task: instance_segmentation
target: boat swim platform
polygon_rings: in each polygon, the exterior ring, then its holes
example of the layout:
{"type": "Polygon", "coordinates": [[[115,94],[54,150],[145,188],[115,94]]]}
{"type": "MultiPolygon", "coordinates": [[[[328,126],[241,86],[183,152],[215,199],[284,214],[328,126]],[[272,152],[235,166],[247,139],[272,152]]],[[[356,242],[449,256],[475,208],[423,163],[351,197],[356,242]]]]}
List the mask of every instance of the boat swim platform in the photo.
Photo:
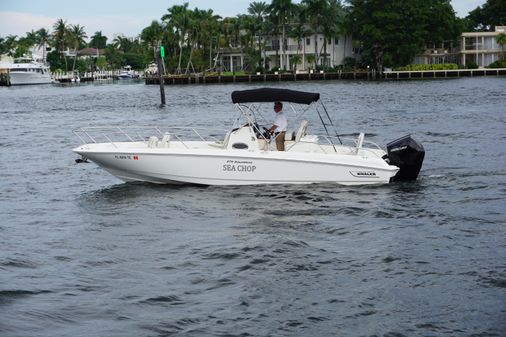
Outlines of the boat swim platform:
{"type": "MultiPolygon", "coordinates": [[[[163,75],[164,85],[201,84],[241,83],[276,82],[299,81],[351,80],[395,80],[428,79],[455,78],[466,77],[491,76],[502,76],[506,75],[506,68],[499,68],[497,69],[469,69],[447,70],[411,71],[388,71],[381,73],[373,71],[341,72],[298,73],[298,74],[289,73],[269,74],[237,75],[202,75],[198,74],[186,75],[163,75]]],[[[150,85],[159,84],[159,78],[156,76],[145,78],[145,84],[150,85]]]]}

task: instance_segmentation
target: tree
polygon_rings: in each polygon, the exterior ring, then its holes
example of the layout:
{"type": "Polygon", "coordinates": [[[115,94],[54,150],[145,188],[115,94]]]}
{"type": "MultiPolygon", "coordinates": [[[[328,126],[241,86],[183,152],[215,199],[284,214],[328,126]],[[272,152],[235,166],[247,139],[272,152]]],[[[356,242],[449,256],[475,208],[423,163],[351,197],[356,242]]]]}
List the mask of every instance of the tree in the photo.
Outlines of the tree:
{"type": "Polygon", "coordinates": [[[448,0],[431,0],[427,1],[409,0],[350,0],[350,21],[353,34],[360,41],[362,53],[362,62],[380,71],[386,66],[402,66],[410,63],[415,55],[421,51],[428,42],[438,42],[450,39],[455,34],[457,21],[448,0]]]}
{"type": "Polygon", "coordinates": [[[506,60],[505,46],[506,46],[506,33],[500,33],[496,38],[496,42],[501,46],[502,50],[502,59],[505,60],[506,60]]]}
{"type": "Polygon", "coordinates": [[[66,43],[68,39],[68,29],[66,21],[60,18],[56,22],[53,26],[54,31],[53,34],[53,42],[58,52],[59,57],[62,58],[62,54],[65,62],[65,70],[68,71],[68,65],[66,56],[64,53],[66,47],[66,43]]]}
{"type": "Polygon", "coordinates": [[[257,36],[257,46],[258,50],[259,60],[261,60],[262,56],[262,33],[264,26],[265,16],[267,15],[269,7],[266,2],[255,2],[255,1],[249,4],[248,13],[254,17],[255,21],[254,32],[257,36]]]}
{"type": "Polygon", "coordinates": [[[309,68],[311,69],[311,65],[313,65],[313,68],[316,68],[316,59],[315,55],[308,55],[307,60],[310,66],[309,68]]]}
{"type": "Polygon", "coordinates": [[[7,37],[3,39],[3,43],[0,43],[0,54],[4,54],[5,53],[9,56],[14,56],[15,50],[17,46],[17,36],[15,35],[8,35],[7,37]]]}
{"type": "Polygon", "coordinates": [[[188,9],[188,3],[184,3],[183,5],[175,5],[167,9],[169,13],[162,16],[162,21],[166,21],[169,27],[175,30],[176,35],[179,41],[178,45],[179,49],[179,57],[178,66],[176,70],[177,73],[181,73],[181,65],[182,61],[183,49],[185,44],[186,36],[187,32],[190,27],[190,15],[188,9]]]}
{"type": "Polygon", "coordinates": [[[202,41],[202,36],[206,35],[204,31],[205,23],[213,17],[212,10],[200,10],[197,8],[194,9],[196,10],[188,12],[189,18],[189,27],[187,31],[187,40],[190,47],[190,52],[188,61],[185,72],[186,74],[189,73],[190,65],[194,69],[192,61],[193,55],[194,50],[199,47],[199,42],[202,41]]]}
{"type": "Polygon", "coordinates": [[[506,25],[506,0],[489,0],[483,5],[478,7],[469,13],[469,14],[466,18],[469,24],[469,28],[476,31],[488,31],[493,29],[493,26],[502,26],[506,25]]]}
{"type": "Polygon", "coordinates": [[[297,69],[297,65],[301,63],[302,59],[302,57],[301,56],[297,54],[298,55],[293,55],[290,57],[292,68],[292,70],[294,73],[297,69]]]}
{"type": "Polygon", "coordinates": [[[85,40],[83,39],[87,38],[86,31],[85,33],[84,27],[78,24],[76,25],[72,25],[69,30],[69,38],[70,42],[74,49],[74,60],[72,69],[72,73],[75,69],[75,67],[77,58],[78,50],[79,50],[81,46],[85,45],[85,40]]]}
{"type": "Polygon", "coordinates": [[[424,32],[422,36],[426,46],[432,45],[433,49],[438,45],[444,43],[444,41],[449,41],[454,40],[461,34],[461,26],[451,5],[450,0],[424,0],[424,6],[421,7],[423,22],[423,28],[424,32]]]}
{"type": "Polygon", "coordinates": [[[318,44],[318,35],[321,31],[321,25],[326,20],[324,16],[328,8],[328,4],[326,0],[303,0],[302,3],[305,7],[306,14],[308,18],[308,21],[312,29],[314,36],[314,57],[315,67],[319,59],[318,44]]]}
{"type": "Polygon", "coordinates": [[[103,49],[105,49],[107,45],[107,37],[103,35],[102,36],[102,31],[98,31],[94,33],[94,34],[91,38],[89,44],[88,44],[90,48],[103,49]]]}
{"type": "Polygon", "coordinates": [[[120,68],[125,62],[124,53],[117,49],[114,45],[111,44],[106,47],[105,53],[106,59],[109,65],[113,68],[120,68]]]}
{"type": "Polygon", "coordinates": [[[140,35],[141,39],[145,42],[152,48],[157,47],[160,42],[162,41],[163,35],[163,28],[160,22],[156,20],[151,21],[151,25],[143,29],[140,35]]]}
{"type": "Polygon", "coordinates": [[[303,67],[305,67],[305,55],[306,53],[305,48],[306,44],[304,39],[311,35],[311,31],[307,27],[307,19],[306,12],[303,6],[297,6],[297,13],[295,21],[289,34],[289,36],[297,41],[297,51],[296,55],[298,56],[302,46],[302,57],[299,63],[302,63],[303,67]]]}
{"type": "Polygon", "coordinates": [[[276,25],[281,27],[282,32],[280,46],[281,44],[281,51],[282,51],[279,65],[281,69],[285,69],[287,62],[285,61],[286,57],[286,42],[287,26],[289,22],[289,17],[293,14],[294,10],[294,6],[291,0],[272,0],[269,10],[271,16],[276,25]]]}
{"type": "Polygon", "coordinates": [[[341,0],[327,0],[327,8],[323,16],[322,31],[324,38],[324,65],[329,67],[329,65],[326,59],[327,53],[326,49],[329,41],[331,42],[332,52],[331,58],[331,62],[330,66],[334,68],[334,61],[335,39],[341,31],[342,23],[344,20],[344,10],[340,1],[341,0]]]}
{"type": "Polygon", "coordinates": [[[43,59],[45,62],[46,58],[46,50],[47,46],[49,43],[50,39],[50,35],[48,31],[44,28],[40,28],[36,33],[36,38],[35,42],[38,47],[42,48],[43,52],[43,59]]]}

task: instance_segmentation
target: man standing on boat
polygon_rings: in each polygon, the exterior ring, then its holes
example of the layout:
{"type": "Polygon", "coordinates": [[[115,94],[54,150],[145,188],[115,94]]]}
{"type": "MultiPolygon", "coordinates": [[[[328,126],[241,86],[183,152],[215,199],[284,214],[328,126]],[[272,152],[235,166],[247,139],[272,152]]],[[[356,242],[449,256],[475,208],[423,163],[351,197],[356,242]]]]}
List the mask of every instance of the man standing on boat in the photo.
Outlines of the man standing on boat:
{"type": "Polygon", "coordinates": [[[287,127],[287,119],[286,115],[282,112],[283,104],[280,102],[274,102],[274,111],[276,114],[276,118],[273,124],[269,130],[272,135],[273,132],[275,136],[276,146],[278,151],[284,151],[285,149],[284,145],[285,135],[287,127]]]}

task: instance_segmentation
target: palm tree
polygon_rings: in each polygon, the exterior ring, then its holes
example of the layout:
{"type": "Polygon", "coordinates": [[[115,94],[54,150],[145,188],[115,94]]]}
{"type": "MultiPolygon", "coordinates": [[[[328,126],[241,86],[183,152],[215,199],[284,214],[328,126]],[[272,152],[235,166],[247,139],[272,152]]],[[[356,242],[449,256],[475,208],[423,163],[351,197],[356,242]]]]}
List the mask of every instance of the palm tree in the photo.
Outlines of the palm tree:
{"type": "Polygon", "coordinates": [[[292,55],[290,58],[292,66],[292,71],[296,72],[298,67],[296,66],[301,63],[302,59],[302,57],[301,56],[297,54],[298,55],[292,55]]]}
{"type": "Polygon", "coordinates": [[[119,35],[113,40],[112,44],[115,48],[125,53],[125,52],[129,52],[133,50],[135,46],[135,42],[134,39],[130,38],[120,35],[119,35]]]}
{"type": "Polygon", "coordinates": [[[72,69],[72,73],[75,69],[75,66],[77,58],[78,50],[80,46],[85,44],[85,40],[83,39],[87,38],[86,32],[84,31],[84,27],[77,24],[78,25],[73,25],[70,27],[69,34],[70,40],[74,48],[74,60],[72,69]]]}
{"type": "Polygon", "coordinates": [[[107,37],[103,35],[102,36],[102,31],[98,31],[94,33],[94,34],[91,38],[89,43],[89,47],[99,49],[105,49],[107,44],[107,37]]]}
{"type": "Polygon", "coordinates": [[[63,56],[65,61],[65,65],[66,71],[68,71],[68,67],[66,55],[65,56],[64,52],[66,45],[68,34],[68,29],[66,21],[60,18],[56,22],[53,26],[54,31],[53,34],[53,42],[56,48],[59,52],[60,58],[63,56]]]}
{"type": "Polygon", "coordinates": [[[298,9],[297,19],[289,35],[289,36],[297,41],[297,54],[298,56],[302,46],[302,57],[301,62],[304,68],[305,66],[305,53],[306,55],[305,48],[306,44],[304,40],[311,34],[311,30],[307,29],[307,24],[306,13],[303,6],[301,5],[297,7],[298,9]]]}
{"type": "Polygon", "coordinates": [[[219,15],[215,15],[212,10],[208,10],[206,20],[201,23],[201,30],[199,36],[200,41],[199,43],[204,50],[203,56],[205,53],[205,47],[208,43],[209,47],[209,68],[213,67],[212,66],[213,42],[216,41],[216,45],[218,45],[218,40],[215,36],[219,35],[220,29],[220,21],[221,17],[219,15]]]}
{"type": "Polygon", "coordinates": [[[36,45],[41,48],[42,48],[43,52],[43,60],[46,61],[46,47],[49,42],[50,38],[50,34],[49,33],[45,28],[40,28],[36,33],[36,45]]]}
{"type": "Polygon", "coordinates": [[[26,32],[26,35],[24,39],[25,44],[27,47],[31,47],[36,44],[37,36],[36,32],[33,30],[29,31],[31,32],[26,32]]]}
{"type": "Polygon", "coordinates": [[[260,60],[262,57],[262,35],[261,33],[264,27],[264,23],[265,17],[268,12],[269,6],[264,2],[255,2],[255,1],[249,4],[248,13],[254,17],[256,25],[255,28],[255,32],[257,36],[257,44],[259,56],[260,60]]]}
{"type": "Polygon", "coordinates": [[[502,59],[505,60],[506,58],[505,50],[506,40],[506,33],[500,33],[496,38],[496,42],[501,46],[502,50],[502,59]]]}
{"type": "Polygon", "coordinates": [[[6,52],[8,56],[14,56],[15,51],[17,43],[17,36],[15,35],[8,35],[5,39],[4,43],[3,44],[4,48],[4,52],[6,52]]]}
{"type": "Polygon", "coordinates": [[[278,27],[281,26],[282,31],[281,48],[280,68],[286,68],[287,61],[285,63],[286,53],[285,48],[286,32],[289,19],[294,10],[294,6],[291,0],[273,0],[269,8],[270,14],[278,27]]]}
{"type": "Polygon", "coordinates": [[[315,69],[316,67],[316,56],[314,55],[308,55],[307,60],[310,66],[310,70],[312,64],[315,69]]]}
{"type": "MultiPolygon", "coordinates": [[[[327,0],[327,9],[325,12],[322,30],[324,37],[325,41],[323,42],[331,41],[332,52],[331,57],[331,61],[330,66],[334,68],[335,48],[335,37],[340,33],[344,20],[344,10],[340,0],[327,0]]],[[[326,47],[328,43],[325,43],[324,55],[327,55],[326,47]]],[[[326,60],[325,62],[326,66],[327,64],[326,60]]]]}
{"type": "Polygon", "coordinates": [[[324,15],[326,11],[327,7],[327,0],[302,0],[302,4],[306,5],[305,6],[306,14],[308,16],[309,22],[312,28],[314,36],[315,47],[314,51],[315,63],[316,64],[319,58],[318,55],[318,35],[321,31],[321,25],[324,20],[324,15]]]}
{"type": "Polygon", "coordinates": [[[189,27],[187,37],[187,41],[190,46],[190,52],[188,62],[186,67],[185,74],[189,73],[190,65],[195,72],[192,61],[194,49],[199,47],[199,42],[202,40],[200,36],[204,35],[203,29],[204,31],[205,22],[210,19],[213,15],[211,10],[200,10],[197,8],[194,9],[196,10],[188,12],[189,16],[189,27]]]}
{"type": "Polygon", "coordinates": [[[178,37],[179,43],[179,57],[178,66],[176,70],[177,73],[181,73],[181,66],[183,50],[188,29],[190,28],[190,14],[188,8],[189,3],[185,3],[182,5],[175,5],[167,9],[169,13],[162,16],[162,21],[166,21],[168,23],[168,27],[174,29],[178,37]]]}
{"type": "Polygon", "coordinates": [[[31,32],[27,32],[25,36],[20,38],[17,42],[16,50],[14,56],[17,57],[21,57],[26,55],[30,53],[30,49],[34,44],[35,46],[36,33],[32,30],[31,32]]]}

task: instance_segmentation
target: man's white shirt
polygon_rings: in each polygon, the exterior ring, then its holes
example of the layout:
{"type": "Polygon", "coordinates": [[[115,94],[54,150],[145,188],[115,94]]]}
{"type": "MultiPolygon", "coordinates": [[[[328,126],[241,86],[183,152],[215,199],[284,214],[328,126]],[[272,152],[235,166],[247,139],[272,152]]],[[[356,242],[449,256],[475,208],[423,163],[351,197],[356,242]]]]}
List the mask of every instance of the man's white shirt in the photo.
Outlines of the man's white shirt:
{"type": "Polygon", "coordinates": [[[286,115],[282,112],[280,112],[276,114],[276,119],[274,123],[277,127],[274,131],[275,132],[282,132],[287,130],[287,119],[286,115]]]}

